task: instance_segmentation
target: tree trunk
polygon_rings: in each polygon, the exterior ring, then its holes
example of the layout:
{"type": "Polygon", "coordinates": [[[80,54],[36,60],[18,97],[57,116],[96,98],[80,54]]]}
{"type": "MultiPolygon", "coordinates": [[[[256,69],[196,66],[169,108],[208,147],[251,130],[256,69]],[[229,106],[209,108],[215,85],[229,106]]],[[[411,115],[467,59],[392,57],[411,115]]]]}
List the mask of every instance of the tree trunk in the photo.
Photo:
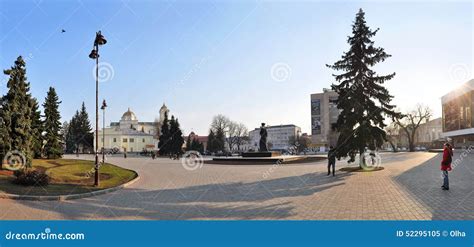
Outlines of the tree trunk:
{"type": "Polygon", "coordinates": [[[388,141],[392,148],[394,153],[398,152],[398,149],[397,148],[392,141],[388,141]]]}

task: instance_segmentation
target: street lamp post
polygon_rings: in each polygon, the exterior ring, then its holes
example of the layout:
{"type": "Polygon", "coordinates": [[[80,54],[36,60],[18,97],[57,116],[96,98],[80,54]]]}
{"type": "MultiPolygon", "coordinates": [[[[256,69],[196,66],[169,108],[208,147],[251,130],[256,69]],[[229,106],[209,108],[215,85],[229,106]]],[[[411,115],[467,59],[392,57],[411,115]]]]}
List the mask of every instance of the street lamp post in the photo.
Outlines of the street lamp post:
{"type": "Polygon", "coordinates": [[[102,141],[102,165],[106,164],[105,163],[105,110],[107,106],[105,99],[104,99],[102,103],[101,109],[103,110],[103,127],[102,132],[103,130],[102,141]]]}
{"type": "Polygon", "coordinates": [[[93,49],[89,55],[89,58],[97,60],[96,61],[96,100],[95,98],[96,104],[96,109],[95,107],[96,112],[95,127],[96,127],[95,140],[95,171],[94,186],[98,186],[99,184],[99,169],[98,148],[98,118],[99,120],[98,111],[98,95],[99,91],[98,86],[99,66],[99,46],[106,44],[107,42],[103,35],[102,36],[101,31],[98,31],[95,38],[94,43],[93,49]]]}

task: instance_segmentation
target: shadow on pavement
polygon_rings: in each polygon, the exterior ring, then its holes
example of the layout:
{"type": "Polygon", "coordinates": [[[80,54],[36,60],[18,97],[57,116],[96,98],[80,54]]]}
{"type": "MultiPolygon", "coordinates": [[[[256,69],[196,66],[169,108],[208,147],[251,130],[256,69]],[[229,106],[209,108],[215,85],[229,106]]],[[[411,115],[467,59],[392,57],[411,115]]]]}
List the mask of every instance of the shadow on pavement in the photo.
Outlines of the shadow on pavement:
{"type": "Polygon", "coordinates": [[[343,185],[344,178],[351,173],[341,173],[334,177],[326,177],[324,173],[309,173],[303,175],[261,180],[262,181],[212,184],[199,185],[180,188],[150,190],[125,189],[111,194],[73,201],[55,202],[33,202],[21,201],[25,206],[62,214],[67,219],[94,219],[98,218],[107,219],[120,218],[132,219],[137,218],[154,219],[179,220],[204,218],[215,219],[260,219],[264,218],[283,219],[294,215],[290,197],[305,196],[320,192],[335,186],[343,185]]]}
{"type": "Polygon", "coordinates": [[[432,212],[432,220],[474,220],[474,197],[473,174],[474,168],[473,164],[474,160],[474,154],[468,154],[466,157],[462,158],[460,153],[455,153],[453,159],[453,165],[456,160],[460,163],[449,173],[450,183],[450,191],[444,191],[441,189],[442,181],[440,166],[442,154],[438,154],[429,160],[395,177],[394,180],[410,193],[410,195],[432,212]]]}

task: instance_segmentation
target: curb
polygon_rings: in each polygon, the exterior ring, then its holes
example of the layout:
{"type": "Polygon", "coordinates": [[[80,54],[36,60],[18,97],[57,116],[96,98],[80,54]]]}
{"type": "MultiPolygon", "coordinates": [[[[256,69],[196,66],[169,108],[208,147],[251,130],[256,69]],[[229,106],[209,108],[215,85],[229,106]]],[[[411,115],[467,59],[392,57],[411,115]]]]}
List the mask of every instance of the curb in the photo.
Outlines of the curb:
{"type": "Polygon", "coordinates": [[[140,177],[138,174],[135,178],[123,184],[118,186],[96,191],[84,193],[67,195],[49,196],[36,196],[30,195],[4,194],[0,194],[0,199],[26,200],[35,201],[61,201],[77,199],[85,198],[110,193],[127,187],[131,185],[140,179],[140,177]]]}

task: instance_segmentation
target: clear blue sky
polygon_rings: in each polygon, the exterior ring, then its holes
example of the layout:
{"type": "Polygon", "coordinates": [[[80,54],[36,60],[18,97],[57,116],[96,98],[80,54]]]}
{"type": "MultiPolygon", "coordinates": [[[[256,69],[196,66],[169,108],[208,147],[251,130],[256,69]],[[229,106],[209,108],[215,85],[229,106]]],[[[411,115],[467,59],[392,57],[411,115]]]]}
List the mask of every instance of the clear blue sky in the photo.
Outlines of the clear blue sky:
{"type": "MultiPolygon", "coordinates": [[[[261,121],[271,125],[292,123],[302,127],[303,132],[310,132],[310,94],[321,91],[333,82],[332,73],[324,64],[336,62],[348,47],[346,40],[357,10],[363,7],[369,27],[381,29],[374,41],[394,56],[375,68],[380,73],[396,72],[397,76],[386,85],[395,97],[394,102],[403,110],[410,109],[417,103],[428,104],[440,116],[440,96],[472,77],[473,59],[473,4],[469,1],[444,2],[440,1],[424,1],[411,3],[407,1],[366,2],[320,1],[190,1],[26,1],[0,0],[0,68],[9,68],[18,55],[23,55],[27,62],[27,71],[33,94],[42,102],[49,86],[55,86],[62,102],[61,109],[63,120],[68,120],[85,100],[92,121],[94,114],[94,62],[88,58],[96,30],[101,30],[109,42],[100,49],[101,61],[111,64],[114,72],[113,78],[100,84],[100,98],[106,98],[109,104],[107,125],[110,120],[117,121],[129,106],[141,121],[153,121],[162,103],[166,102],[172,113],[178,117],[185,132],[193,130],[201,135],[205,135],[213,115],[222,113],[233,119],[244,123],[251,129],[258,127],[261,121]],[[291,75],[281,82],[272,78],[272,67],[279,63],[287,64],[291,75]]],[[[5,77],[1,76],[0,94],[6,92],[5,77]]]]}

